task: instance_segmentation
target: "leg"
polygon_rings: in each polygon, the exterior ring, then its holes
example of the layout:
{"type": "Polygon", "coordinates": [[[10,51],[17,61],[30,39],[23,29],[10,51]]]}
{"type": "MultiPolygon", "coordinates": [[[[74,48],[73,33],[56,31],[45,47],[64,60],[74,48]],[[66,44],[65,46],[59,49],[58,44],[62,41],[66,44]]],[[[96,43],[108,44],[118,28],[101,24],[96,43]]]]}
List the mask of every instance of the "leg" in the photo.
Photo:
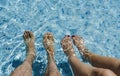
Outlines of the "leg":
{"type": "Polygon", "coordinates": [[[26,59],[23,63],[22,65],[21,65],[12,72],[11,76],[32,76],[32,63],[35,57],[35,53],[34,42],[35,39],[33,33],[29,31],[25,31],[23,36],[24,38],[24,40],[26,44],[27,51],[27,55],[26,59]]]}
{"type": "Polygon", "coordinates": [[[68,60],[72,68],[73,72],[75,76],[93,76],[93,73],[92,75],[93,71],[94,68],[79,61],[79,60],[76,56],[72,56],[68,58],[68,60]]]}
{"type": "Polygon", "coordinates": [[[72,68],[73,72],[75,76],[116,76],[113,72],[107,69],[98,68],[87,65],[79,61],[79,60],[75,55],[74,50],[72,45],[72,41],[70,40],[70,36],[68,35],[69,36],[65,36],[61,42],[62,48],[63,46],[64,53],[68,56],[68,60],[72,68]]]}
{"type": "Polygon", "coordinates": [[[94,54],[90,52],[88,52],[88,51],[84,45],[84,42],[82,38],[78,36],[72,36],[73,41],[74,43],[77,47],[80,52],[93,66],[97,67],[110,69],[118,75],[120,75],[120,60],[113,58],[109,57],[105,57],[94,54]]]}
{"type": "Polygon", "coordinates": [[[74,50],[72,45],[72,41],[71,41],[69,36],[65,36],[61,42],[61,44],[65,54],[68,56],[68,60],[72,68],[73,72],[75,76],[94,76],[92,75],[93,69],[93,67],[87,65],[79,61],[79,60],[75,55],[74,50]]]}
{"type": "Polygon", "coordinates": [[[47,33],[44,35],[43,42],[44,46],[47,52],[48,63],[47,66],[45,74],[45,76],[60,76],[60,74],[55,63],[54,58],[54,44],[53,46],[54,40],[53,35],[51,33],[47,33]]]}
{"type": "Polygon", "coordinates": [[[69,58],[69,62],[73,70],[75,76],[118,76],[110,70],[108,69],[98,68],[87,65],[79,61],[79,60],[76,56],[72,56],[69,58]]]}

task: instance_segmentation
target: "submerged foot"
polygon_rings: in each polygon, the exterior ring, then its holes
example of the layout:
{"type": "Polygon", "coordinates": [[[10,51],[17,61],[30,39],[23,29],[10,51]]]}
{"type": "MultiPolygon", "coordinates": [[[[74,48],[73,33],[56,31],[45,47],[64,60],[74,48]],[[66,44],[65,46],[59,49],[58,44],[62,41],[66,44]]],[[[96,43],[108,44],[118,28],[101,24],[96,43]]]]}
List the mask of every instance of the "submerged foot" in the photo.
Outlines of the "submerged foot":
{"type": "Polygon", "coordinates": [[[65,54],[69,57],[75,55],[74,52],[73,45],[72,47],[72,42],[69,35],[65,36],[61,42],[62,47],[65,54]]]}
{"type": "Polygon", "coordinates": [[[23,36],[26,46],[28,55],[29,54],[31,54],[35,56],[35,49],[34,44],[35,38],[32,32],[28,31],[25,31],[23,36]]]}
{"type": "Polygon", "coordinates": [[[84,41],[82,37],[77,36],[73,35],[72,37],[74,45],[77,47],[80,53],[83,57],[84,62],[85,61],[88,61],[89,60],[91,55],[93,54],[87,51],[89,50],[84,46],[84,41]]]}
{"type": "Polygon", "coordinates": [[[43,38],[43,43],[48,55],[53,57],[54,55],[54,38],[52,33],[46,33],[43,38]]]}
{"type": "Polygon", "coordinates": [[[84,49],[86,49],[84,45],[84,41],[82,37],[77,36],[73,35],[72,37],[74,45],[75,45],[79,50],[84,51],[84,49]]]}

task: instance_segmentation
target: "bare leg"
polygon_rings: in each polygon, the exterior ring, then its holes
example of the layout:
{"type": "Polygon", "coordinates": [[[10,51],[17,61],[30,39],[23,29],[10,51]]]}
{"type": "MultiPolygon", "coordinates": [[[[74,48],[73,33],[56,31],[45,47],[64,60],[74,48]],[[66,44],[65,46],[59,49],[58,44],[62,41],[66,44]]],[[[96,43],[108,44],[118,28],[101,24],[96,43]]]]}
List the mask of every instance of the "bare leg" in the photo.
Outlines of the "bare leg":
{"type": "Polygon", "coordinates": [[[54,60],[54,44],[53,46],[54,40],[53,35],[50,33],[46,33],[44,36],[43,41],[44,47],[45,47],[47,52],[48,62],[45,74],[45,76],[61,76],[58,70],[54,60]]]}
{"type": "Polygon", "coordinates": [[[72,68],[73,72],[75,76],[93,76],[93,74],[92,73],[94,68],[90,66],[86,65],[83,63],[79,61],[79,60],[75,55],[74,50],[72,45],[72,41],[71,41],[69,36],[65,36],[61,42],[61,44],[65,54],[68,56],[68,60],[72,68]]]}
{"type": "Polygon", "coordinates": [[[32,76],[32,63],[35,57],[35,52],[34,41],[35,39],[33,33],[29,31],[25,31],[23,36],[24,38],[25,44],[26,42],[27,55],[26,59],[23,63],[22,65],[21,65],[12,72],[11,76],[32,76]]]}
{"type": "Polygon", "coordinates": [[[63,46],[64,53],[68,56],[68,60],[72,68],[73,72],[75,76],[116,76],[113,72],[107,69],[98,68],[87,65],[79,61],[79,60],[75,55],[74,50],[72,45],[72,41],[70,40],[70,36],[68,35],[69,36],[65,36],[61,42],[62,48],[63,46]]]}
{"type": "Polygon", "coordinates": [[[120,60],[114,58],[101,56],[95,54],[87,51],[89,50],[84,46],[84,42],[82,38],[83,37],[76,36],[72,36],[73,41],[74,43],[77,47],[80,52],[85,58],[86,59],[90,62],[93,66],[103,68],[110,69],[119,76],[120,74],[120,60]]]}

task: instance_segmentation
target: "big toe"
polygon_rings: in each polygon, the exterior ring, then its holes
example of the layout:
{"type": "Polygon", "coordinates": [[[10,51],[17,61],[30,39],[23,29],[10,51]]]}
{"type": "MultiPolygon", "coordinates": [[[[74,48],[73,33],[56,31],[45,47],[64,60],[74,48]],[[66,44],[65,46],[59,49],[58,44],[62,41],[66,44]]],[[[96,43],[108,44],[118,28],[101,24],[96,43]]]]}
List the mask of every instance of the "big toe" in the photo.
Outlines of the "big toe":
{"type": "Polygon", "coordinates": [[[68,48],[71,47],[72,47],[72,43],[70,39],[70,36],[68,35],[66,36],[65,36],[61,42],[62,47],[64,51],[68,51],[68,48]]]}
{"type": "Polygon", "coordinates": [[[73,56],[74,52],[74,49],[73,48],[71,39],[69,35],[65,36],[61,42],[62,47],[64,52],[68,57],[73,56]]]}
{"type": "Polygon", "coordinates": [[[45,35],[43,37],[43,44],[45,48],[48,53],[48,54],[53,56],[54,54],[54,37],[52,33],[48,32],[49,33],[45,33],[45,35]]]}
{"type": "Polygon", "coordinates": [[[79,44],[80,45],[84,43],[84,41],[82,37],[75,35],[72,36],[73,42],[75,45],[79,44]]]}
{"type": "Polygon", "coordinates": [[[67,35],[62,39],[61,44],[62,45],[64,45],[70,41],[70,37],[71,36],[67,35]]]}
{"type": "Polygon", "coordinates": [[[52,33],[48,32],[49,33],[45,33],[45,36],[44,34],[43,38],[45,41],[47,40],[50,40],[54,42],[54,38],[52,33]]]}
{"type": "Polygon", "coordinates": [[[30,31],[25,31],[23,37],[25,40],[29,38],[34,38],[34,36],[32,32],[30,31]]]}

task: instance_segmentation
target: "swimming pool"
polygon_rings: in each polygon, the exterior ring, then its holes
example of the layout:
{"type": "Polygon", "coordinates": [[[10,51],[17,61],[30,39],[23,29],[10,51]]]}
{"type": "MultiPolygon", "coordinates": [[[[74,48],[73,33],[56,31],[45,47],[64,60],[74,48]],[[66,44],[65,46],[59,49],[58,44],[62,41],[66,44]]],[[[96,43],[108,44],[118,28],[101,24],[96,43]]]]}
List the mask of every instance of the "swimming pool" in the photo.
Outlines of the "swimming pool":
{"type": "MultiPolygon", "coordinates": [[[[25,58],[26,53],[25,49],[25,45],[23,41],[22,35],[25,30],[30,30],[34,32],[36,38],[35,47],[36,45],[37,56],[33,64],[33,76],[43,76],[44,71],[47,63],[46,52],[43,46],[42,41],[42,36],[47,32],[51,32],[54,34],[55,40],[55,55],[56,63],[62,75],[63,76],[72,76],[72,72],[69,65],[67,61],[67,58],[63,52],[61,47],[60,44],[60,40],[66,35],[73,35],[73,34],[82,36],[84,38],[86,46],[93,52],[100,55],[113,57],[120,58],[120,8],[120,4],[119,6],[120,0],[0,0],[0,76],[9,76],[10,73],[19,65],[20,65],[25,58]]],[[[77,49],[75,48],[76,55],[81,59],[77,49]]]]}

